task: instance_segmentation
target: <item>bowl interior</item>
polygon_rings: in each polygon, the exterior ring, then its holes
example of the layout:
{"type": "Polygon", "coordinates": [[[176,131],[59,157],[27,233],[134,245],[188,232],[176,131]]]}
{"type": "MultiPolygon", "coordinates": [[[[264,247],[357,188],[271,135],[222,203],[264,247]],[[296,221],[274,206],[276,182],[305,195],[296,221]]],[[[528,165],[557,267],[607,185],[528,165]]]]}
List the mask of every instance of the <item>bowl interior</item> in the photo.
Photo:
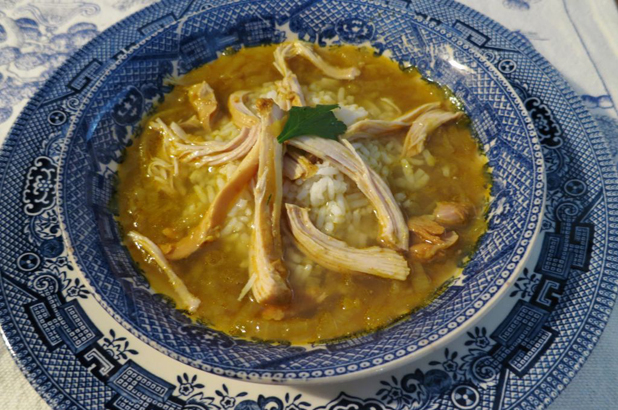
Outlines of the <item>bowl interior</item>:
{"type": "Polygon", "coordinates": [[[536,233],[543,207],[544,190],[543,165],[540,147],[524,107],[506,81],[491,64],[446,29],[420,16],[405,18],[384,6],[364,4],[362,8],[354,1],[332,1],[296,8],[279,1],[255,1],[215,6],[162,28],[125,53],[99,77],[88,100],[84,101],[72,125],[63,153],[60,175],[60,205],[65,239],[72,248],[77,265],[94,289],[96,298],[116,320],[138,337],[172,357],[201,369],[228,376],[262,381],[277,380],[305,380],[352,374],[402,359],[418,356],[430,346],[448,338],[497,298],[522,263],[536,233]],[[464,105],[488,158],[493,178],[489,228],[472,260],[457,280],[429,306],[385,330],[325,345],[297,346],[257,343],[236,339],[192,322],[163,297],[154,293],[139,272],[121,242],[112,204],[118,165],[125,147],[131,144],[140,121],[171,88],[165,83],[168,76],[177,76],[216,58],[227,47],[253,46],[265,43],[276,43],[297,38],[323,44],[345,43],[368,44],[405,66],[415,66],[427,77],[449,87],[464,105]]]}

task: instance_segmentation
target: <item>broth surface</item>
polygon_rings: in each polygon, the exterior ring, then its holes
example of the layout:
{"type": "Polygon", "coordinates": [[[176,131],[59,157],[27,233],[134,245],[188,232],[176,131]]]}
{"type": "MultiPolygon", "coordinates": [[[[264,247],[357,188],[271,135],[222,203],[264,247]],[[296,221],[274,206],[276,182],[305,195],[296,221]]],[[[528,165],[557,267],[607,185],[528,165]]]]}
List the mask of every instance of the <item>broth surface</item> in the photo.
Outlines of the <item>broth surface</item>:
{"type": "MultiPolygon", "coordinates": [[[[472,134],[468,119],[440,127],[431,134],[422,153],[406,160],[399,159],[403,136],[358,139],[353,145],[364,159],[389,185],[406,218],[431,214],[438,201],[464,202],[474,207],[474,216],[467,224],[455,229],[460,238],[442,257],[427,263],[411,262],[411,273],[405,281],[385,279],[361,273],[343,274],[326,270],[299,252],[286,229],[282,234],[285,262],[294,296],[282,319],[268,308],[256,303],[251,292],[239,300],[239,296],[248,279],[248,254],[253,218],[253,196],[247,187],[228,216],[218,239],[203,246],[189,258],[169,262],[172,268],[201,303],[193,317],[216,329],[237,337],[305,343],[344,337],[385,326],[429,302],[438,288],[458,274],[465,259],[470,257],[487,226],[484,215],[489,195],[490,181],[485,169],[486,160],[472,134]]],[[[161,151],[162,135],[150,124],[159,117],[166,123],[188,121],[195,113],[187,97],[188,86],[205,81],[212,87],[223,113],[214,124],[214,133],[198,131],[191,135],[197,141],[214,139],[227,140],[239,133],[226,110],[228,98],[235,91],[250,90],[249,102],[267,94],[282,76],[273,65],[274,45],[244,49],[218,59],[185,75],[146,121],[143,132],[127,150],[125,161],[120,165],[118,190],[119,224],[124,232],[137,231],[159,244],[182,238],[204,215],[214,195],[227,180],[240,161],[218,166],[202,167],[181,163],[171,186],[154,179],[149,166],[161,151]]],[[[375,56],[372,49],[347,46],[316,49],[323,59],[337,67],[360,67],[361,75],[353,80],[330,79],[304,58],[289,59],[289,66],[298,77],[309,104],[346,104],[364,108],[370,118],[389,120],[425,103],[439,102],[453,112],[458,110],[448,91],[426,81],[414,70],[404,70],[384,56],[375,56]]],[[[378,224],[372,208],[350,179],[333,171],[329,163],[318,163],[319,174],[306,180],[284,182],[284,201],[311,208],[311,219],[319,229],[358,248],[377,245],[378,224]],[[312,193],[317,183],[324,185],[326,199],[312,193]],[[344,203],[344,215],[335,215],[332,207],[344,203]]],[[[177,298],[166,277],[148,255],[126,239],[128,249],[156,291],[177,298]]]]}

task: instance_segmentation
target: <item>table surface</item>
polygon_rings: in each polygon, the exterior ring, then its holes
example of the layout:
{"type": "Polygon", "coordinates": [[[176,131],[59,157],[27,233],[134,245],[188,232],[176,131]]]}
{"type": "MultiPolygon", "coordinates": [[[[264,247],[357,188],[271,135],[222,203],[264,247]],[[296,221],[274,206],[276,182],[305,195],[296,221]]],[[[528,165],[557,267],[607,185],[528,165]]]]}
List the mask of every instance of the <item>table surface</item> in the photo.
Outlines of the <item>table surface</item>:
{"type": "MultiPolygon", "coordinates": [[[[587,106],[599,122],[605,124],[604,130],[614,158],[618,164],[618,76],[614,73],[618,67],[618,0],[459,0],[464,4],[477,10],[507,27],[526,36],[541,54],[557,67],[578,94],[583,96],[587,106]]],[[[0,56],[4,49],[15,45],[11,30],[15,27],[14,21],[20,18],[34,18],[44,29],[38,47],[58,47],[58,57],[35,67],[13,65],[11,60],[0,59],[0,142],[5,138],[12,124],[29,98],[56,67],[68,56],[98,33],[124,17],[156,1],[154,0],[91,0],[87,3],[76,0],[62,0],[63,4],[73,4],[61,15],[56,15],[55,20],[48,20],[37,10],[53,8],[59,0],[0,0],[0,34],[0,56]],[[77,23],[87,23],[86,29],[62,43],[58,43],[58,36],[77,23]]],[[[577,410],[581,409],[612,410],[618,407],[618,315],[614,313],[597,346],[582,369],[569,386],[549,408],[559,410],[577,410]]],[[[49,408],[30,386],[13,361],[7,348],[0,342],[0,406],[4,409],[49,410],[49,408]]]]}

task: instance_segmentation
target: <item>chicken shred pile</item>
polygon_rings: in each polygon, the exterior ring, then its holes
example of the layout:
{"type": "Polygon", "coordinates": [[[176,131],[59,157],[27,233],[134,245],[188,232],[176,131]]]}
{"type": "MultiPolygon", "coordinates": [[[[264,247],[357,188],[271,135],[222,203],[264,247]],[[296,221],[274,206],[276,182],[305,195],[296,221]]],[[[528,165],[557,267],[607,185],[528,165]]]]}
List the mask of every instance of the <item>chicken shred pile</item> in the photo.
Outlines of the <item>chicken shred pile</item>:
{"type": "Polygon", "coordinates": [[[146,251],[166,275],[188,310],[193,313],[200,303],[187,289],[167,262],[189,257],[203,245],[217,239],[224,220],[242,192],[251,186],[255,202],[253,229],[249,254],[249,280],[241,293],[239,300],[251,290],[256,301],[267,306],[286,306],[293,296],[283,258],[280,221],[284,204],[290,233],[299,250],[316,263],[334,272],[368,274],[389,279],[404,280],[411,274],[410,263],[430,261],[439,257],[459,239],[453,228],[463,224],[471,217],[471,207],[453,202],[437,203],[434,214],[411,218],[407,222],[389,187],[381,177],[366,164],[349,141],[363,138],[391,136],[406,133],[402,155],[409,158],[422,152],[428,136],[442,125],[458,120],[463,114],[444,111],[437,102],[422,105],[390,121],[365,119],[352,123],[339,141],[310,136],[296,137],[281,145],[276,141],[285,113],[295,106],[301,107],[307,104],[297,77],[287,65],[288,60],[298,57],[306,59],[328,77],[341,80],[352,80],[362,73],[357,67],[340,68],[328,64],[307,44],[298,41],[279,45],[274,54],[274,65],[283,78],[275,83],[276,95],[273,99],[258,98],[255,104],[257,115],[245,104],[249,91],[236,91],[229,96],[227,107],[232,122],[240,130],[235,138],[228,141],[196,141],[190,133],[200,129],[210,134],[220,112],[214,90],[205,81],[188,87],[187,96],[196,114],[185,122],[166,124],[159,118],[150,125],[162,135],[163,158],[156,158],[149,166],[149,172],[169,190],[174,190],[173,179],[178,173],[178,161],[197,167],[221,165],[238,160],[242,161],[210,204],[202,219],[180,240],[158,245],[135,231],[128,234],[138,247],[146,251]],[[355,248],[320,231],[310,220],[308,210],[295,205],[282,203],[282,180],[308,179],[317,173],[317,160],[326,161],[353,181],[374,207],[380,230],[379,238],[382,246],[355,248]]]}
{"type": "Polygon", "coordinates": [[[200,300],[190,293],[183,281],[179,278],[167,261],[162,252],[156,244],[146,237],[134,231],[128,233],[129,238],[135,243],[137,247],[141,249],[151,257],[166,275],[174,290],[177,293],[184,306],[181,307],[192,313],[200,306],[200,300]]]}
{"type": "Polygon", "coordinates": [[[326,268],[336,272],[346,273],[357,272],[365,273],[389,279],[405,280],[411,271],[406,260],[400,253],[393,250],[377,246],[360,249],[350,247],[344,242],[331,237],[318,230],[310,220],[308,210],[291,204],[286,204],[286,208],[291,230],[300,249],[310,258],[326,268]]]}
{"type": "Polygon", "coordinates": [[[447,230],[447,228],[451,228],[465,224],[469,220],[472,215],[472,207],[464,203],[448,202],[438,202],[434,210],[432,215],[426,215],[413,217],[408,220],[408,227],[412,235],[412,244],[409,250],[411,259],[415,261],[425,263],[444,256],[445,251],[456,243],[459,238],[458,234],[453,230],[447,230]]]}
{"type": "Polygon", "coordinates": [[[283,117],[283,112],[276,106],[272,100],[258,100],[257,104],[261,119],[261,130],[258,144],[259,150],[259,167],[254,192],[255,203],[254,226],[250,250],[249,274],[256,277],[252,288],[254,297],[258,303],[273,305],[287,304],[291,300],[292,292],[287,280],[287,272],[283,260],[280,228],[282,197],[282,170],[283,146],[276,141],[278,123],[283,117]]]}
{"type": "Polygon", "coordinates": [[[289,140],[288,144],[299,149],[307,152],[321,159],[326,160],[356,183],[358,187],[367,197],[375,208],[381,229],[380,238],[386,245],[400,251],[406,251],[408,244],[408,232],[403,214],[396,202],[388,186],[377,173],[368,167],[365,163],[356,153],[353,147],[347,141],[341,142],[316,137],[306,136],[289,140]]]}
{"type": "Polygon", "coordinates": [[[439,103],[429,103],[416,108],[405,114],[391,121],[377,120],[373,120],[369,119],[360,121],[349,127],[346,133],[343,137],[349,140],[354,140],[369,137],[379,137],[395,135],[407,130],[402,153],[402,157],[412,157],[418,155],[424,150],[426,142],[430,134],[445,124],[456,121],[463,117],[463,112],[451,112],[441,109],[439,103]]]}

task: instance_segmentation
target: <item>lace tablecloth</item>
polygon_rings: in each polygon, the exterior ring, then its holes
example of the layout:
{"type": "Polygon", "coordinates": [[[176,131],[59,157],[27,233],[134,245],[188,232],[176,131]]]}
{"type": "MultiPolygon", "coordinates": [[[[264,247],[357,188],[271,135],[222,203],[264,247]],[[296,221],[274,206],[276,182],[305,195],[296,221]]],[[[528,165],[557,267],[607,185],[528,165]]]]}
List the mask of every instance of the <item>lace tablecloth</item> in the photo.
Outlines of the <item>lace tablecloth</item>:
{"type": "MultiPolygon", "coordinates": [[[[512,30],[518,31],[529,39],[541,54],[557,67],[583,99],[607,137],[614,157],[618,163],[618,38],[618,7],[613,0],[459,0],[463,3],[485,14],[512,30]]],[[[85,2],[78,0],[0,0],[0,142],[5,138],[12,124],[29,98],[65,59],[99,33],[120,19],[154,2],[153,0],[92,0],[85,2]]],[[[569,410],[584,409],[611,410],[618,407],[618,316],[614,314],[598,345],[584,367],[561,396],[551,405],[552,409],[569,410]]],[[[13,361],[7,348],[0,343],[0,409],[36,410],[49,408],[30,386],[13,361]]]]}

